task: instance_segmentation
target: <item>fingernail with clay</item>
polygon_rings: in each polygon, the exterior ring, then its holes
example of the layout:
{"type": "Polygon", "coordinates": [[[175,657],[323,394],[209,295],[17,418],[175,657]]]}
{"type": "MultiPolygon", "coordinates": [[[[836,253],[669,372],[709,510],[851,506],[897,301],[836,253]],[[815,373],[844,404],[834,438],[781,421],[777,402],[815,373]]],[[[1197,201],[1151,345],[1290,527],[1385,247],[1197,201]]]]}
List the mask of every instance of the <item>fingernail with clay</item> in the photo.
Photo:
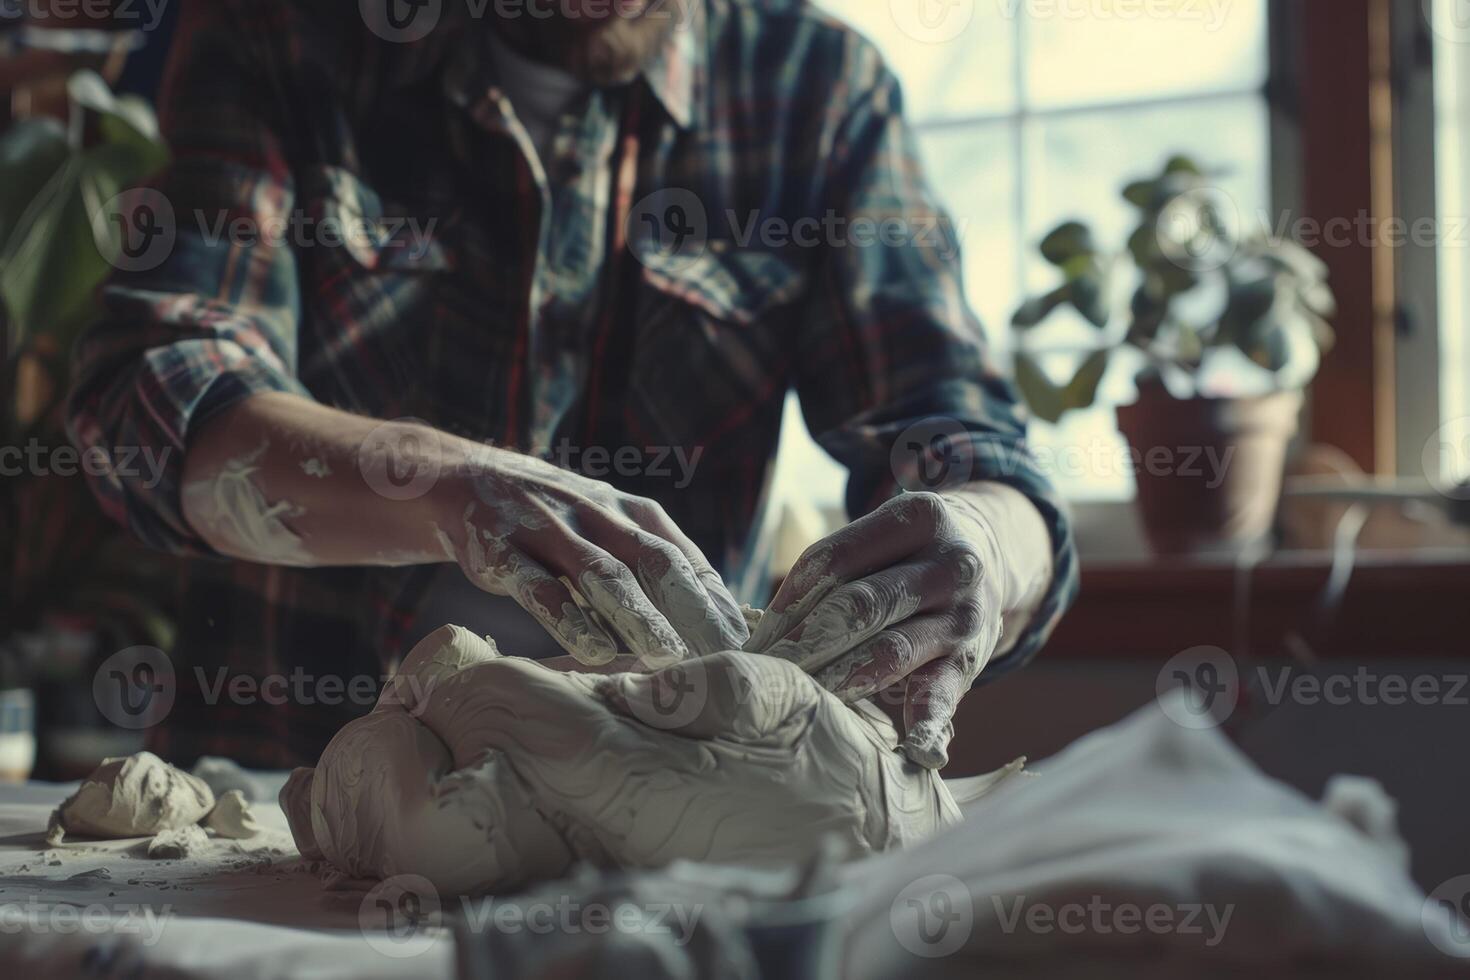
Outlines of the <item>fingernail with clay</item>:
{"type": "Polygon", "coordinates": [[[949,760],[947,748],[953,734],[953,727],[948,724],[941,725],[934,722],[922,722],[915,725],[909,732],[902,746],[902,750],[907,757],[916,764],[926,768],[938,770],[947,765],[949,760]]]}
{"type": "Polygon", "coordinates": [[[829,688],[836,697],[843,702],[848,704],[868,698],[877,692],[879,685],[873,677],[862,673],[855,672],[833,688],[829,688]]]}
{"type": "Polygon", "coordinates": [[[561,618],[556,625],[562,644],[576,661],[587,666],[602,666],[614,660],[618,654],[618,648],[587,616],[583,610],[572,604],[564,604],[561,618]]]}
{"type": "Polygon", "coordinates": [[[656,670],[690,658],[691,654],[689,648],[681,637],[658,624],[650,624],[650,632],[653,646],[634,650],[639,664],[646,670],[656,670]]]}
{"type": "Polygon", "coordinates": [[[787,630],[787,614],[774,612],[768,609],[764,613],[756,627],[742,647],[745,652],[766,653],[773,641],[784,635],[787,630]]]}
{"type": "Polygon", "coordinates": [[[740,606],[728,592],[722,579],[716,573],[701,573],[701,581],[705,588],[722,639],[721,650],[740,650],[751,634],[746,617],[740,606]]]}
{"type": "Polygon", "coordinates": [[[720,617],[719,611],[703,583],[699,579],[675,574],[670,572],[657,581],[657,590],[670,623],[698,656],[729,649],[726,627],[720,617]]]}

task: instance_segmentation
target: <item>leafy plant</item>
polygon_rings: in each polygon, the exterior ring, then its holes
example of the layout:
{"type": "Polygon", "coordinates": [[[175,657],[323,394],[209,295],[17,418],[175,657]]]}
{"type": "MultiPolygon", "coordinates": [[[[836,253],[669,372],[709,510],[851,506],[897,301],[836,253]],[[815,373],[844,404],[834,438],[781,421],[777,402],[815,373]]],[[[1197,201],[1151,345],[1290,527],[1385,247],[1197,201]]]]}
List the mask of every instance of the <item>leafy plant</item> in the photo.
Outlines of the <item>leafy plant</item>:
{"type": "Polygon", "coordinates": [[[97,314],[95,291],[110,271],[111,229],[97,219],[106,201],[161,168],[169,160],[151,108],[141,99],[115,97],[97,74],[82,71],[69,80],[71,115],[67,124],[44,118],[20,120],[0,134],[0,325],[5,333],[4,404],[0,408],[0,446],[6,447],[9,465],[0,487],[0,640],[59,620],[110,635],[119,642],[168,644],[172,623],[165,609],[167,559],[149,553],[102,515],[80,475],[57,474],[52,467],[16,467],[14,451],[24,460],[29,446],[44,447],[54,462],[54,450],[68,445],[62,412],[70,381],[67,361],[75,335],[97,314]]]}
{"type": "Polygon", "coordinates": [[[1105,253],[1086,224],[1069,220],[1051,231],[1040,244],[1041,255],[1062,274],[1062,282],[1048,293],[1025,301],[1014,313],[1011,324],[1023,337],[1016,356],[1017,382],[1034,415],[1054,423],[1069,411],[1092,406],[1113,355],[1127,347],[1143,355],[1140,380],[1162,381],[1175,393],[1197,394],[1199,373],[1211,356],[1225,349],[1238,350],[1278,387],[1297,387],[1310,380],[1333,339],[1328,320],[1336,311],[1324,264],[1296,242],[1270,239],[1262,232],[1241,236],[1233,204],[1214,184],[1219,175],[1208,173],[1187,157],[1176,156],[1154,177],[1127,184],[1121,196],[1138,211],[1138,222],[1122,251],[1105,253]],[[1043,368],[1035,343],[1035,330],[1061,308],[1072,308],[1100,333],[1100,343],[1080,351],[1080,365],[1067,383],[1057,385],[1043,368]],[[1206,316],[1195,313],[1201,305],[1213,310],[1206,316]]]}

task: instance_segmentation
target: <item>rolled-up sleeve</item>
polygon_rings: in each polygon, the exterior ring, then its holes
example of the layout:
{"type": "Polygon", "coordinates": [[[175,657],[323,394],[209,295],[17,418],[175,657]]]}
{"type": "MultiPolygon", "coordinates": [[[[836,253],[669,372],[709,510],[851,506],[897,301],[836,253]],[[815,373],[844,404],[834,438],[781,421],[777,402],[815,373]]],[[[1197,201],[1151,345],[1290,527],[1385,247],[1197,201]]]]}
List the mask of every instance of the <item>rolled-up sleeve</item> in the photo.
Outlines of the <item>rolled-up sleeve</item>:
{"type": "Polygon", "coordinates": [[[101,316],[77,341],[68,416],[69,436],[84,452],[99,446],[112,461],[146,460],[148,465],[115,465],[89,479],[104,510],[151,546],[177,552],[211,554],[183,518],[180,496],[185,451],[192,433],[225,409],[254,394],[269,391],[307,393],[296,377],[299,298],[295,257],[288,241],[268,230],[281,227],[293,204],[293,186],[273,109],[280,99],[271,86],[270,49],[230,2],[187,6],[160,102],[160,115],[174,160],[143,196],[171,244],[115,273],[101,291],[101,316]]]}
{"type": "Polygon", "coordinates": [[[994,481],[1015,487],[1033,502],[1049,529],[1054,556],[1052,584],[1027,629],[1010,652],[987,667],[981,679],[989,680],[1023,665],[1038,651],[1077,593],[1078,573],[1074,542],[1065,504],[1026,446],[1026,417],[1014,386],[991,362],[982,328],[964,298],[958,243],[951,224],[924,177],[911,133],[903,118],[899,85],[869,44],[858,42],[846,78],[852,101],[832,131],[823,206],[841,218],[848,237],[839,246],[826,248],[817,267],[813,307],[803,319],[796,381],[804,415],[818,442],[851,472],[846,497],[849,515],[856,518],[903,489],[941,489],[973,481],[994,481]]]}

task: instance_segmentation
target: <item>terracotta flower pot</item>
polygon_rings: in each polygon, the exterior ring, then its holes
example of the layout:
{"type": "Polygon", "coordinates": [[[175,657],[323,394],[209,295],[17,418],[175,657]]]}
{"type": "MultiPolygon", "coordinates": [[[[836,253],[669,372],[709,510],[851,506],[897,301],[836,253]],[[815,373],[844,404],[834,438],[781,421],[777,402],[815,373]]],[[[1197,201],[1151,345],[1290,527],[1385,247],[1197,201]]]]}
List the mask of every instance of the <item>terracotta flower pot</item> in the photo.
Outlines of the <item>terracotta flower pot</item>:
{"type": "Polygon", "coordinates": [[[1156,554],[1168,556],[1233,552],[1265,537],[1270,531],[1280,498],[1287,448],[1297,429],[1303,394],[1298,391],[1283,391],[1260,397],[1174,399],[1160,383],[1141,383],[1138,402],[1117,409],[1118,425],[1130,446],[1137,484],[1137,506],[1150,545],[1156,554]]]}

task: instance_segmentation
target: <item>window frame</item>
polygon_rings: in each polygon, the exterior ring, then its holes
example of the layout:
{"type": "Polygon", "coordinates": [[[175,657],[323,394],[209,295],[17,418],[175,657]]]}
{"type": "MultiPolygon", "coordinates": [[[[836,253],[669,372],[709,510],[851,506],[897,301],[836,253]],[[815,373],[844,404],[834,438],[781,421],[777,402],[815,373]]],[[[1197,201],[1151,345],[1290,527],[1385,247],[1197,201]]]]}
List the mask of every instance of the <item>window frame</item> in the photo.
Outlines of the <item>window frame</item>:
{"type": "MultiPolygon", "coordinates": [[[[1420,3],[1396,4],[1388,0],[1339,0],[1332,4],[1274,0],[1282,22],[1283,63],[1300,95],[1293,105],[1304,145],[1299,176],[1304,215],[1319,218],[1368,213],[1376,223],[1394,221],[1401,230],[1426,219],[1438,222],[1434,36],[1420,3]]],[[[1342,448],[1369,474],[1435,479],[1434,458],[1425,459],[1425,445],[1441,425],[1440,235],[1427,243],[1410,242],[1393,247],[1355,240],[1347,247],[1317,249],[1329,266],[1341,309],[1334,322],[1339,343],[1323,363],[1310,400],[1310,429],[1315,439],[1342,448]]]]}
{"type": "MultiPolygon", "coordinates": [[[[1425,445],[1442,424],[1441,357],[1441,236],[1437,233],[1429,244],[1410,244],[1398,250],[1399,326],[1397,352],[1398,472],[1438,479],[1438,455],[1425,456],[1425,445]],[[1425,377],[1434,379],[1433,385],[1424,385],[1425,377]]],[[[1395,197],[1401,218],[1412,227],[1416,221],[1431,220],[1440,229],[1438,190],[1438,118],[1434,35],[1418,4],[1397,9],[1394,24],[1394,93],[1396,161],[1400,172],[1395,197]]]]}

